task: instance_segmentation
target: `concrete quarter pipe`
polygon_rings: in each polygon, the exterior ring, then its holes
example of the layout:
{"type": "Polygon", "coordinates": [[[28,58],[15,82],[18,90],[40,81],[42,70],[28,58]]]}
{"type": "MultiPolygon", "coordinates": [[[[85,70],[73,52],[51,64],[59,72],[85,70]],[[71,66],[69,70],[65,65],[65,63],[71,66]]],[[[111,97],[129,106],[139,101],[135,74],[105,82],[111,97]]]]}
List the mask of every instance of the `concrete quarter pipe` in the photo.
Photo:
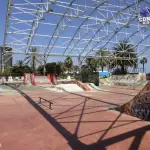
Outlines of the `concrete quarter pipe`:
{"type": "Polygon", "coordinates": [[[123,113],[127,113],[126,114],[134,116],[144,120],[150,120],[150,82],[148,82],[142,90],[130,101],[123,105],[116,108],[115,109],[123,113]]]}

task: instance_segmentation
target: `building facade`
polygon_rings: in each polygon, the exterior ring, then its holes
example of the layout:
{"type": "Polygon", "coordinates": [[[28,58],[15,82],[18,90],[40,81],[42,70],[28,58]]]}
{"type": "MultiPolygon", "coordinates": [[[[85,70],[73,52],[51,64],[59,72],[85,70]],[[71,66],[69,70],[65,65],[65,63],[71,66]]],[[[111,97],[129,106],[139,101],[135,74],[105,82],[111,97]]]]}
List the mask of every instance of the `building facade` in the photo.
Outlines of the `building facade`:
{"type": "MultiPolygon", "coordinates": [[[[5,54],[4,59],[4,66],[7,67],[12,67],[13,63],[12,53],[10,52],[12,52],[12,48],[9,47],[5,47],[6,56],[5,54]],[[10,53],[7,53],[8,52],[10,53]]],[[[2,57],[3,51],[3,47],[0,47],[0,71],[2,71],[2,57]]]]}

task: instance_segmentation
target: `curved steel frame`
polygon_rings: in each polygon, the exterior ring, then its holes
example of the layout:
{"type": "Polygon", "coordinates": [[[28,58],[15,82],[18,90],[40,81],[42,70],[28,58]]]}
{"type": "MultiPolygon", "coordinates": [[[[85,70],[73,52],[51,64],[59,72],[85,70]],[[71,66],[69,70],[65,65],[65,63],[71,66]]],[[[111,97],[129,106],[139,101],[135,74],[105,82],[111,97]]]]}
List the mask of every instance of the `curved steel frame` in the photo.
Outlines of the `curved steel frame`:
{"type": "MultiPolygon", "coordinates": [[[[100,56],[96,56],[96,52],[101,49],[105,49],[111,53],[113,53],[113,46],[121,40],[127,40],[134,45],[137,51],[137,56],[141,58],[144,54],[147,58],[149,56],[148,51],[150,47],[150,37],[148,29],[148,25],[141,24],[138,20],[140,10],[140,6],[144,3],[149,6],[149,0],[114,0],[110,2],[106,0],[66,0],[62,1],[58,0],[39,0],[39,3],[32,0],[23,0],[19,3],[15,3],[15,1],[8,0],[8,7],[6,19],[6,24],[4,38],[4,54],[10,53],[5,50],[5,46],[13,48],[12,54],[16,54],[29,55],[31,47],[38,47],[39,51],[39,55],[43,56],[48,61],[49,56],[60,56],[64,57],[69,56],[82,58],[81,62],[84,62],[85,58],[90,57],[102,57],[100,56]]],[[[119,58],[130,60],[134,58],[119,58]]]]}

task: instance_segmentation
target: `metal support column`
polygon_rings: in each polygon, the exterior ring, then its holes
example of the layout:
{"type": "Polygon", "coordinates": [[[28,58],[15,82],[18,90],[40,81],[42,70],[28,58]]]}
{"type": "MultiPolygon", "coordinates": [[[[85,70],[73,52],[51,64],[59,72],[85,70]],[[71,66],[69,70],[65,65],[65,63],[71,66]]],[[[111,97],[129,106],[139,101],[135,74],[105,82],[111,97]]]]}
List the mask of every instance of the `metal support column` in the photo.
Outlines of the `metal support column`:
{"type": "Polygon", "coordinates": [[[12,0],[8,0],[7,9],[6,20],[5,29],[4,36],[4,40],[2,54],[1,67],[2,65],[2,72],[4,72],[5,59],[4,61],[5,53],[6,41],[8,26],[9,22],[9,18],[11,5],[12,0]]]}
{"type": "Polygon", "coordinates": [[[81,57],[79,55],[78,59],[79,69],[80,80],[82,80],[81,72],[82,70],[82,66],[81,57]]]}
{"type": "Polygon", "coordinates": [[[45,77],[46,74],[46,63],[45,54],[44,57],[44,66],[43,73],[45,77]]]}

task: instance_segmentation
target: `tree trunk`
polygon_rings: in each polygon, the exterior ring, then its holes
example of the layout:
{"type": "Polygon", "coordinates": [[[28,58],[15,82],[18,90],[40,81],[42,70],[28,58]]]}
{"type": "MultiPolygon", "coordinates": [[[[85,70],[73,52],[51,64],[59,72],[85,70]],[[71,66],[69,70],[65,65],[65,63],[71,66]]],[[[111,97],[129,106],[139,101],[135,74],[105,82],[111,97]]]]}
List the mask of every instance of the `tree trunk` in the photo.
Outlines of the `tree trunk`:
{"type": "Polygon", "coordinates": [[[32,61],[34,62],[32,62],[33,64],[32,63],[33,67],[32,65],[34,72],[35,70],[35,60],[34,57],[32,61]]]}
{"type": "Polygon", "coordinates": [[[32,67],[34,71],[34,58],[32,64],[33,66],[32,67]]]}
{"type": "Polygon", "coordinates": [[[144,72],[144,62],[143,64],[143,74],[144,72]]]}
{"type": "Polygon", "coordinates": [[[124,72],[125,70],[124,66],[121,66],[121,71],[124,72]]]}
{"type": "Polygon", "coordinates": [[[104,68],[102,65],[101,67],[102,73],[104,69],[104,68]]]}

